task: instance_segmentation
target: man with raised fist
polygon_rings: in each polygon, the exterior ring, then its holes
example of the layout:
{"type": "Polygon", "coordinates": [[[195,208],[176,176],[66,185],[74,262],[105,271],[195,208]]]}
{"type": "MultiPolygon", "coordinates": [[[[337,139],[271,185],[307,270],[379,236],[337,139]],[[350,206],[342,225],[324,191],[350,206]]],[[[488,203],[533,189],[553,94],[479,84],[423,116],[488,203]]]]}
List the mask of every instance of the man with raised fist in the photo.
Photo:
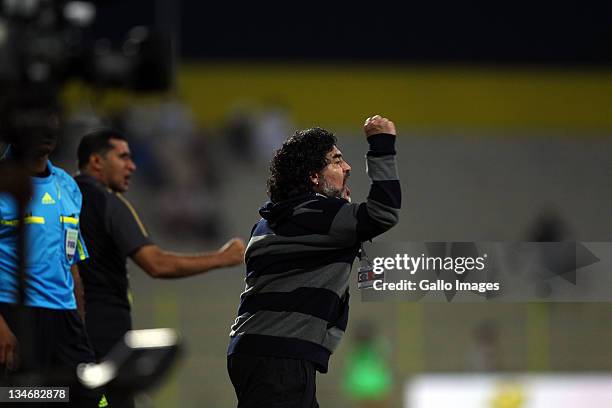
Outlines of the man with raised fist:
{"type": "Polygon", "coordinates": [[[269,201],[259,211],[262,218],[253,228],[246,253],[246,290],[242,294],[237,318],[231,328],[228,356],[228,371],[236,392],[240,408],[269,406],[296,407],[318,407],[316,396],[316,371],[327,373],[329,357],[337,346],[348,324],[349,278],[352,264],[359,251],[361,243],[385,232],[397,223],[401,199],[400,186],[395,166],[395,125],[389,119],[376,115],[365,120],[364,128],[369,147],[367,155],[367,172],[372,181],[370,192],[364,203],[351,203],[350,190],[347,184],[351,169],[336,144],[337,138],[327,130],[316,128],[298,131],[284,143],[272,159],[268,184],[269,201]]]}

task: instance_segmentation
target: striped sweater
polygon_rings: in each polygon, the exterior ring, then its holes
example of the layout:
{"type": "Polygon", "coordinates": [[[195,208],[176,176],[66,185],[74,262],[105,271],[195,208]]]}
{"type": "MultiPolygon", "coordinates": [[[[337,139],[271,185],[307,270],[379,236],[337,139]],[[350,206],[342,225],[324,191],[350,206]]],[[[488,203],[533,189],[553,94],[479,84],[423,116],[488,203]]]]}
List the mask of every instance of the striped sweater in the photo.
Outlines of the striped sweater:
{"type": "Polygon", "coordinates": [[[331,198],[318,194],[308,194],[277,203],[268,203],[260,209],[261,219],[253,228],[246,252],[246,288],[242,294],[237,318],[231,328],[228,355],[235,353],[296,358],[312,361],[320,372],[327,372],[328,361],[347,327],[349,303],[349,278],[352,264],[359,252],[360,244],[388,230],[397,223],[401,199],[400,186],[395,165],[395,135],[380,134],[368,138],[367,173],[371,180],[371,187],[366,203],[350,203],[340,198],[331,198]]]}

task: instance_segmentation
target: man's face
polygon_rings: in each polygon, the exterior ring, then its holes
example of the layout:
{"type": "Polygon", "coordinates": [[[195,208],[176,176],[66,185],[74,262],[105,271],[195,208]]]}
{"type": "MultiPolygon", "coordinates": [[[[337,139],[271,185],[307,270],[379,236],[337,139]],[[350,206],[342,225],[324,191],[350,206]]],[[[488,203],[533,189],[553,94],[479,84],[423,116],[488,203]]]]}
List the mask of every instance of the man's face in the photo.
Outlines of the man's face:
{"type": "Polygon", "coordinates": [[[328,163],[318,174],[318,179],[315,180],[314,191],[329,197],[339,197],[349,199],[350,195],[350,190],[347,185],[347,182],[350,175],[351,166],[343,159],[341,151],[335,146],[327,153],[326,158],[328,163]]]}
{"type": "Polygon", "coordinates": [[[115,191],[124,192],[128,190],[131,175],[136,170],[136,166],[131,157],[131,153],[127,142],[119,139],[110,139],[110,144],[114,147],[101,157],[100,164],[100,171],[103,182],[111,189],[115,191]]]}
{"type": "Polygon", "coordinates": [[[14,133],[8,138],[14,149],[28,159],[38,159],[47,156],[53,152],[57,145],[60,123],[59,116],[55,113],[44,110],[29,110],[25,112],[21,112],[13,118],[14,133]]]}

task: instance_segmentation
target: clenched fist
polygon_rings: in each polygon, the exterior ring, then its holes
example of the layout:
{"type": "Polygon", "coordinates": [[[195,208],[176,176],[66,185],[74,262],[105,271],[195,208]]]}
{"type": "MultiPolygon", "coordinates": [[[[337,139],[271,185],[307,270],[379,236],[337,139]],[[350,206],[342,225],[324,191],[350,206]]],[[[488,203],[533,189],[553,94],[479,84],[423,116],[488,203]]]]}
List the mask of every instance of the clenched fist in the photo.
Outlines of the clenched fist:
{"type": "Polygon", "coordinates": [[[367,137],[383,133],[389,134],[396,135],[396,131],[394,123],[388,119],[380,116],[381,115],[375,115],[375,116],[367,118],[364,124],[364,130],[367,137]]]}
{"type": "Polygon", "coordinates": [[[244,255],[246,247],[244,241],[239,238],[233,238],[230,240],[220,248],[218,252],[223,256],[224,264],[226,266],[232,266],[240,264],[244,262],[244,255]]]}

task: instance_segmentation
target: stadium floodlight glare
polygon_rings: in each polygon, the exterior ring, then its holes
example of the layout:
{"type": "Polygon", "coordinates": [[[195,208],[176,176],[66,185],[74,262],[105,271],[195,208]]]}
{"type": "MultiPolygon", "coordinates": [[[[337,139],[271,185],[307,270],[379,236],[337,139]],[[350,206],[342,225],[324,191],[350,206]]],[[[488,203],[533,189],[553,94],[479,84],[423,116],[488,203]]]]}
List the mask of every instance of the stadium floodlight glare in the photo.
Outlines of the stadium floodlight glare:
{"type": "Polygon", "coordinates": [[[176,344],[178,340],[178,336],[175,331],[168,329],[149,329],[147,330],[134,330],[130,331],[126,334],[124,339],[127,345],[134,349],[137,348],[153,348],[168,347],[176,344]]]}

